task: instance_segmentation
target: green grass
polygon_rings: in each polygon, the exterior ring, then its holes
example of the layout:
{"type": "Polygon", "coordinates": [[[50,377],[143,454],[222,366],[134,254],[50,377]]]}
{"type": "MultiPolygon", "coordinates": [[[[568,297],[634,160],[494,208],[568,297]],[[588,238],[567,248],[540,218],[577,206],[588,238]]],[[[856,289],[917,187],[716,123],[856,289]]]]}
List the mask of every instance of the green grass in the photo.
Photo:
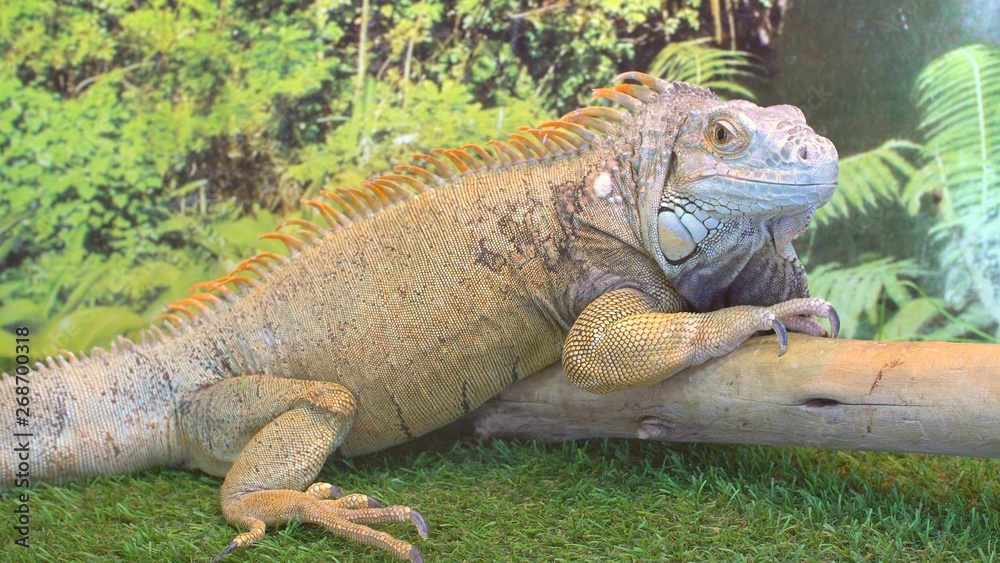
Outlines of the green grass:
{"type": "MultiPolygon", "coordinates": [[[[764,560],[779,559],[859,560],[998,561],[1000,554],[1000,463],[996,460],[740,446],[680,445],[622,440],[601,440],[553,445],[498,441],[475,443],[442,432],[380,454],[328,464],[320,477],[349,491],[367,492],[388,503],[407,504],[421,511],[430,524],[431,538],[421,541],[412,526],[396,523],[382,528],[417,544],[428,561],[764,560]]],[[[61,487],[40,486],[32,491],[32,546],[26,550],[12,545],[13,493],[4,493],[0,537],[4,560],[31,561],[206,561],[229,543],[235,532],[224,522],[217,504],[220,479],[163,468],[131,476],[108,477],[61,487]]],[[[226,561],[390,561],[388,556],[308,526],[294,525],[270,532],[260,544],[228,557],[226,561]]]]}

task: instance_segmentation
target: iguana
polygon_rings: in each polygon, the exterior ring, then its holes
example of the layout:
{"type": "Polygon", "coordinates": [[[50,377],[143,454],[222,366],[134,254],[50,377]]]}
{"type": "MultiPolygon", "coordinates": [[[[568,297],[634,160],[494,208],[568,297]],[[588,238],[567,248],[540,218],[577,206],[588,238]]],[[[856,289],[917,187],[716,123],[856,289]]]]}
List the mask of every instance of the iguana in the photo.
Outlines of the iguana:
{"type": "MultiPolygon", "coordinates": [[[[429,529],[419,512],[404,506],[383,507],[366,494],[345,494],[333,485],[313,481],[335,449],[347,457],[372,452],[415,438],[467,414],[508,385],[560,359],[570,380],[596,394],[645,385],[730,351],[758,331],[776,331],[783,353],[788,329],[815,335],[827,334],[815,317],[829,318],[833,337],[839,326],[830,303],[808,295],[806,276],[791,244],[837,187],[838,159],[834,145],[808,127],[800,110],[786,105],[762,108],[744,100],[724,102],[703,88],[629,71],[595,94],[623,107],[586,107],[535,128],[523,128],[509,140],[415,155],[425,166],[406,165],[352,189],[322,192],[322,199],[304,200],[328,226],[292,218],[264,237],[285,241],[290,255],[263,252],[247,260],[224,278],[194,286],[195,293],[168,306],[163,323],[169,335],[154,325],[136,345],[124,338],[83,358],[67,353],[0,383],[1,404],[13,405],[30,390],[31,426],[30,481],[59,482],[164,465],[183,466],[224,478],[220,502],[225,520],[243,530],[219,556],[261,540],[267,528],[291,521],[319,524],[334,534],[378,547],[403,560],[421,561],[416,547],[367,525],[411,521],[424,538],[429,529]]],[[[0,488],[23,486],[14,455],[0,455],[0,488]]]]}

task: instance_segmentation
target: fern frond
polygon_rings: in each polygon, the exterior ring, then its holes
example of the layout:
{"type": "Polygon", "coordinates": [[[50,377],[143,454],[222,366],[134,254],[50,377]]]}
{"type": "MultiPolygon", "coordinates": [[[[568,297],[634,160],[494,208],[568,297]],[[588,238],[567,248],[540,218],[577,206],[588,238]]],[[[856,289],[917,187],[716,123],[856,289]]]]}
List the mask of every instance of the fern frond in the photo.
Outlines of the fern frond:
{"type": "Polygon", "coordinates": [[[919,128],[928,140],[928,147],[942,152],[972,149],[985,160],[992,148],[996,148],[997,137],[1000,133],[1000,114],[996,110],[996,103],[1000,96],[1000,47],[977,44],[956,49],[936,59],[923,70],[916,81],[915,94],[917,105],[924,109],[919,128]]]}
{"type": "Polygon", "coordinates": [[[913,260],[899,260],[892,258],[876,258],[869,256],[862,258],[862,262],[853,266],[843,266],[837,263],[825,264],[815,268],[809,275],[810,293],[820,296],[835,304],[841,319],[842,333],[847,337],[854,337],[865,322],[871,325],[880,325],[880,300],[883,294],[900,309],[914,298],[908,289],[906,277],[915,277],[922,272],[913,260]]]}
{"type": "Polygon", "coordinates": [[[916,171],[914,165],[899,151],[919,151],[922,147],[910,141],[891,139],[874,149],[841,159],[840,164],[839,186],[828,204],[816,211],[816,221],[820,224],[824,224],[834,219],[845,219],[853,211],[867,214],[888,202],[899,201],[902,183],[909,179],[916,171]]]}
{"type": "Polygon", "coordinates": [[[1000,46],[972,45],[951,51],[932,62],[919,74],[915,89],[916,101],[922,112],[919,128],[926,141],[925,146],[932,159],[927,165],[935,168],[934,172],[919,180],[934,178],[935,182],[920,183],[906,189],[910,197],[918,197],[928,189],[941,188],[951,191],[953,209],[943,209],[944,213],[961,213],[972,206],[994,205],[998,203],[998,184],[1000,180],[1000,46]]]}
{"type": "Polygon", "coordinates": [[[942,260],[952,301],[964,299],[963,292],[970,292],[996,323],[1000,323],[1000,176],[1000,47],[992,45],[970,45],[949,52],[929,64],[921,73],[916,82],[915,99],[922,112],[919,129],[924,136],[927,162],[910,180],[904,191],[908,210],[918,209],[922,195],[933,191],[940,196],[939,210],[942,221],[931,231],[934,236],[945,243],[942,260]]]}
{"type": "Polygon", "coordinates": [[[710,45],[710,37],[687,41],[670,43],[657,54],[651,63],[649,73],[670,81],[684,81],[710,89],[722,98],[737,97],[755,101],[756,97],[752,91],[736,81],[742,79],[756,79],[762,69],[755,56],[749,53],[741,51],[720,49],[710,45]]]}
{"type": "MultiPolygon", "coordinates": [[[[880,340],[909,340],[926,338],[926,335],[918,334],[921,328],[930,324],[932,320],[940,318],[944,307],[943,300],[922,295],[907,302],[888,318],[880,328],[878,338],[880,340]]],[[[953,322],[943,325],[958,333],[952,335],[952,339],[966,331],[961,330],[961,326],[953,322]]],[[[935,333],[942,328],[934,328],[935,333]]]]}

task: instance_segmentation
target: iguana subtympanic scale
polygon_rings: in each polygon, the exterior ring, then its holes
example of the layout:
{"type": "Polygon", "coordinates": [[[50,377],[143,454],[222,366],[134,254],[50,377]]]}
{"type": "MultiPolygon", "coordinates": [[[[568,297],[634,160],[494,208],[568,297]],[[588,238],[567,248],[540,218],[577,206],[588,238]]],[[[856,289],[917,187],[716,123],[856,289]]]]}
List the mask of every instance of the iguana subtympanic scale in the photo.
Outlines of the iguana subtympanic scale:
{"type": "MultiPolygon", "coordinates": [[[[260,253],[221,279],[196,286],[196,293],[169,306],[164,323],[171,336],[154,327],[137,346],[124,339],[81,360],[70,354],[51,359],[30,376],[33,414],[32,480],[56,482],[165,464],[186,466],[224,477],[221,504],[226,520],[244,530],[222,554],[262,539],[266,528],[292,520],[320,524],[333,533],[381,547],[401,559],[420,560],[416,547],[366,525],[411,520],[425,537],[424,518],[405,506],[382,507],[364,494],[343,495],[335,486],[312,482],[333,450],[351,456],[385,448],[431,431],[470,412],[506,386],[561,358],[570,380],[589,391],[608,392],[659,381],[686,367],[729,352],[757,331],[777,331],[783,352],[786,328],[819,336],[825,332],[814,316],[830,318],[834,336],[837,316],[826,300],[809,298],[805,275],[791,245],[836,187],[838,169],[836,148],[806,125],[802,112],[791,106],[760,107],[745,101],[722,102],[705,89],[628,72],[619,79],[635,81],[595,92],[625,108],[589,107],[514,135],[512,140],[418,155],[426,167],[408,165],[356,188],[324,193],[321,199],[306,201],[329,227],[292,219],[267,236],[285,241],[291,256],[260,253]]],[[[10,456],[1,456],[0,487],[13,487],[18,470],[10,456]]],[[[16,381],[6,376],[0,388],[4,404],[14,404],[16,381]]]]}

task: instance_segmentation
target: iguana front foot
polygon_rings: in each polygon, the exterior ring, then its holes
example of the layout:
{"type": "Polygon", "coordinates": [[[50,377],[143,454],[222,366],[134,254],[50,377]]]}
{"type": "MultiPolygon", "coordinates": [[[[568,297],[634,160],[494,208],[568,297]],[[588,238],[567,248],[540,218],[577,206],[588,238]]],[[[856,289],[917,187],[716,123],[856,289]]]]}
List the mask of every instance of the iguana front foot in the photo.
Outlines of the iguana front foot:
{"type": "Polygon", "coordinates": [[[251,492],[224,503],[224,512],[228,522],[250,531],[238,535],[228,547],[213,560],[218,561],[225,555],[235,550],[257,542],[264,537],[266,525],[279,525],[292,521],[320,525],[332,534],[383,549],[399,559],[414,562],[422,562],[422,556],[414,546],[387,533],[370,528],[364,524],[411,522],[416,526],[419,535],[426,540],[428,536],[428,527],[422,515],[417,511],[405,506],[382,507],[379,502],[364,494],[337,495],[341,489],[325,483],[315,483],[305,493],[289,490],[272,490],[251,492]]]}
{"type": "Polygon", "coordinates": [[[668,313],[657,311],[652,297],[636,289],[620,289],[602,295],[585,308],[574,324],[565,342],[562,356],[564,371],[574,384],[590,392],[603,393],[656,383],[686,368],[726,354],[759,331],[774,331],[778,337],[781,355],[787,346],[787,329],[819,336],[826,333],[813,316],[829,319],[833,336],[839,331],[839,319],[831,303],[819,298],[799,298],[768,306],[735,306],[705,313],[668,313]]]}
{"type": "Polygon", "coordinates": [[[779,355],[783,355],[787,347],[787,330],[803,333],[818,337],[828,335],[832,338],[836,338],[839,333],[839,316],[833,306],[826,300],[819,298],[812,297],[793,299],[767,307],[777,318],[775,322],[782,327],[774,326],[774,330],[778,336],[780,348],[779,355]],[[812,317],[827,318],[831,325],[831,329],[828,334],[821,324],[812,317]]]}

